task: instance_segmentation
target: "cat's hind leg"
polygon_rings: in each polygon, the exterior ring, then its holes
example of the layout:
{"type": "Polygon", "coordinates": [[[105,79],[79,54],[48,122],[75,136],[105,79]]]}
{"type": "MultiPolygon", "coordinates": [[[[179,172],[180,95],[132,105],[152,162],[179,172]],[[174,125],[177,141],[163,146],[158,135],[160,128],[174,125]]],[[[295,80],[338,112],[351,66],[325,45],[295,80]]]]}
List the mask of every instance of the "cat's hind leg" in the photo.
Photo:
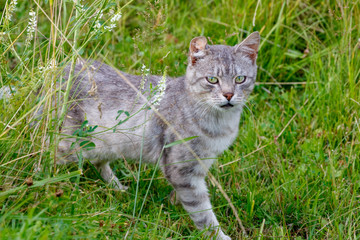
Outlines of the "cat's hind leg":
{"type": "Polygon", "coordinates": [[[98,163],[94,164],[94,165],[106,183],[110,184],[114,189],[123,191],[128,189],[128,187],[121,184],[117,177],[115,175],[110,167],[109,162],[100,162],[102,163],[98,163]]]}

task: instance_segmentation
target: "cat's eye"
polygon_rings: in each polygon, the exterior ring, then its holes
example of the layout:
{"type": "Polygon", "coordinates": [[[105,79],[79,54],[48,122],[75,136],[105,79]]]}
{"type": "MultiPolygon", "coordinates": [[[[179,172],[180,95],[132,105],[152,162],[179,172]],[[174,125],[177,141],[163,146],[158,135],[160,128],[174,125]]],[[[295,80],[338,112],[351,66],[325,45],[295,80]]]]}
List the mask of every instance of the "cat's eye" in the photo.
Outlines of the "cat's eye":
{"type": "Polygon", "coordinates": [[[246,80],[246,76],[238,76],[235,78],[235,82],[238,84],[241,84],[245,82],[246,80]]]}
{"type": "Polygon", "coordinates": [[[206,77],[207,81],[210,83],[214,84],[218,83],[218,79],[215,77],[206,77]]]}

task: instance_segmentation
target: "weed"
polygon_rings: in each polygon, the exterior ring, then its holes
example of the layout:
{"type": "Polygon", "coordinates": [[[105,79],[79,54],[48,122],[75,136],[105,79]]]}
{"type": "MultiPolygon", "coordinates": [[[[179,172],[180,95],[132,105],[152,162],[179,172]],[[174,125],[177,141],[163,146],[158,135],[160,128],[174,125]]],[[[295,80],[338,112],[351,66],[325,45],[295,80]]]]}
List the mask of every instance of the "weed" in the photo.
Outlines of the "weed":
{"type": "MultiPolygon", "coordinates": [[[[59,129],[69,106],[72,102],[70,94],[71,82],[62,82],[62,68],[81,59],[97,59],[111,63],[122,70],[134,74],[151,74],[177,76],[185,74],[188,45],[194,36],[207,36],[212,43],[234,45],[255,29],[261,33],[262,39],[258,60],[258,82],[243,114],[239,135],[232,148],[224,153],[211,171],[237,210],[250,239],[356,239],[360,237],[359,200],[360,178],[359,157],[360,147],[360,93],[359,89],[360,69],[360,36],[360,1],[254,1],[176,1],[172,0],[146,1],[115,1],[107,0],[85,1],[7,1],[0,20],[0,203],[0,230],[2,239],[77,238],[100,239],[106,238],[163,239],[201,238],[201,234],[190,222],[183,208],[171,205],[168,199],[171,188],[156,167],[122,161],[113,162],[112,167],[123,182],[130,186],[127,193],[115,192],[99,180],[98,173],[84,160],[85,166],[72,164],[61,166],[54,164],[57,160],[56,146],[59,140],[59,129]],[[61,99],[67,99],[63,105],[59,104],[61,99]]],[[[217,216],[225,231],[234,239],[241,239],[241,229],[235,215],[220,189],[209,181],[211,199],[217,216]]],[[[94,147],[86,138],[97,127],[84,124],[75,135],[84,149],[94,147]]],[[[125,109],[118,112],[120,124],[130,117],[125,109]]]]}

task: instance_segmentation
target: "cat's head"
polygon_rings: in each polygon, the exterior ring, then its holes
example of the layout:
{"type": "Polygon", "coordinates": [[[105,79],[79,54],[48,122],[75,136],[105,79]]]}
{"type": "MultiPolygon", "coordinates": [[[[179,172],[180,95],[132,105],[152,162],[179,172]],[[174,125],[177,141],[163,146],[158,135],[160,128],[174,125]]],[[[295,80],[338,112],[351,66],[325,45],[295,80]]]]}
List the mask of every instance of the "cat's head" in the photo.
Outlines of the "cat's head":
{"type": "Polygon", "coordinates": [[[195,37],[190,43],[190,48],[186,78],[186,86],[197,102],[204,104],[220,111],[229,111],[242,109],[246,99],[253,89],[257,72],[257,66],[256,64],[257,54],[260,42],[260,36],[258,32],[254,32],[240,43],[234,46],[218,45],[208,45],[206,37],[195,37]]]}

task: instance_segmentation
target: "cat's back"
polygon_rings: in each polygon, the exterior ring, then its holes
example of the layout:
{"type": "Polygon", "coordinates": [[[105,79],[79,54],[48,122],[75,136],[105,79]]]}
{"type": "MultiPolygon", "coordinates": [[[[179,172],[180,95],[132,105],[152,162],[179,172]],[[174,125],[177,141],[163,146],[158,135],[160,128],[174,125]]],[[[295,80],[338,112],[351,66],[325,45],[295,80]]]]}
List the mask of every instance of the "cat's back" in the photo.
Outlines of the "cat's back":
{"type": "MultiPolygon", "coordinates": [[[[89,103],[89,101],[94,100],[101,101],[102,107],[114,108],[118,108],[119,105],[124,106],[127,104],[144,104],[144,99],[135,97],[139,95],[139,91],[144,92],[149,89],[149,82],[155,87],[160,79],[160,76],[143,76],[133,75],[123,72],[103,63],[96,61],[90,61],[86,62],[80,62],[75,65],[73,76],[73,85],[71,89],[70,95],[72,99],[76,99],[78,102],[89,103]],[[140,89],[143,82],[144,84],[144,89],[140,89]]],[[[68,79],[70,68],[69,64],[65,69],[65,79],[68,79]]]]}
{"type": "MultiPolygon", "coordinates": [[[[146,99],[150,92],[149,85],[156,86],[162,77],[153,75],[143,76],[133,75],[123,72],[103,63],[96,61],[79,62],[75,65],[72,77],[72,84],[69,97],[70,104],[63,127],[71,129],[78,128],[86,119],[90,125],[99,126],[99,129],[107,129],[112,128],[118,124],[120,120],[126,118],[125,114],[133,116],[125,123],[120,126],[123,128],[129,128],[140,125],[144,120],[143,114],[149,109],[145,107],[148,104],[146,99]]],[[[64,79],[68,81],[71,66],[69,65],[64,68],[64,79]]]]}

